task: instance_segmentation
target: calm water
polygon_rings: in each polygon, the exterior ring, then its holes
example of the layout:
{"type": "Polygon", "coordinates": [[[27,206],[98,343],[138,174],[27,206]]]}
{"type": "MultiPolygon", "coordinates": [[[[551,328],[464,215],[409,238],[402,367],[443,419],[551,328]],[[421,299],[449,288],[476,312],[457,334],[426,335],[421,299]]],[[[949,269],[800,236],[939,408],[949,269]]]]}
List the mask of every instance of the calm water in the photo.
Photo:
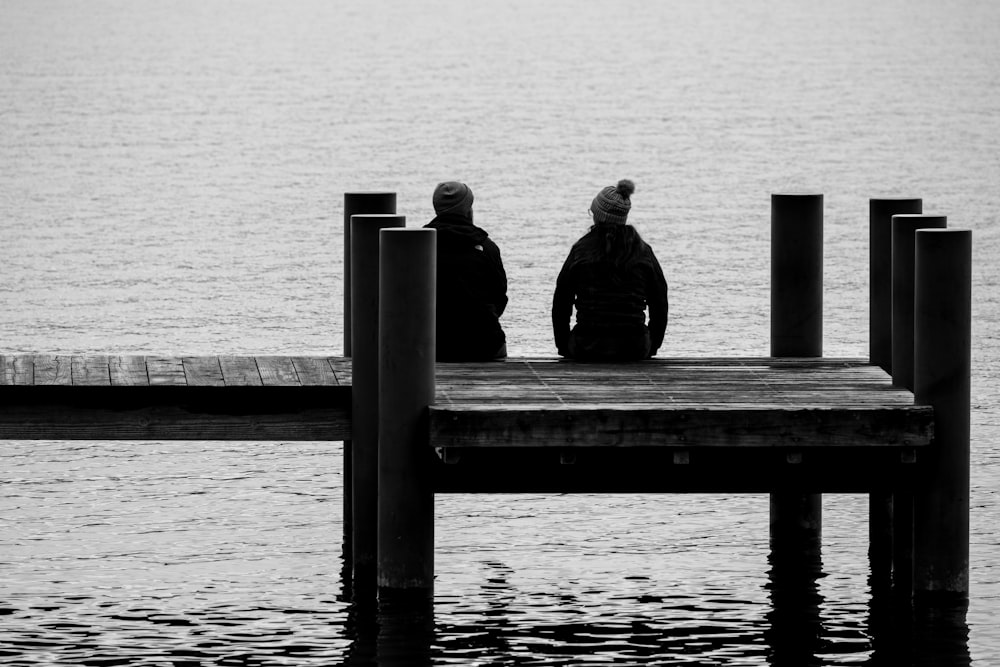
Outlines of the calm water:
{"type": "Polygon", "coordinates": [[[328,443],[128,443],[6,442],[0,451],[0,661],[6,664],[252,665],[365,663],[377,652],[405,664],[793,664],[1000,664],[1000,528],[1000,354],[996,263],[1000,248],[1000,4],[989,0],[595,2],[518,0],[481,2],[193,0],[0,0],[0,351],[13,352],[208,353],[340,353],[342,192],[391,189],[414,226],[431,218],[430,194],[437,181],[459,177],[475,189],[477,219],[501,245],[510,278],[511,305],[504,319],[512,355],[552,354],[547,310],[554,279],[568,247],[585,229],[587,206],[599,188],[627,176],[637,183],[631,219],[657,250],[671,286],[672,316],[664,355],[767,354],[769,194],[808,189],[826,194],[825,354],[867,355],[867,201],[870,196],[923,196],[926,211],[947,214],[951,225],[975,229],[971,601],[935,634],[885,615],[867,587],[865,497],[826,496],[822,577],[804,590],[774,579],[767,560],[767,499],[760,496],[441,496],[438,501],[436,598],[433,617],[386,614],[382,639],[342,598],[339,447],[328,443]]]}

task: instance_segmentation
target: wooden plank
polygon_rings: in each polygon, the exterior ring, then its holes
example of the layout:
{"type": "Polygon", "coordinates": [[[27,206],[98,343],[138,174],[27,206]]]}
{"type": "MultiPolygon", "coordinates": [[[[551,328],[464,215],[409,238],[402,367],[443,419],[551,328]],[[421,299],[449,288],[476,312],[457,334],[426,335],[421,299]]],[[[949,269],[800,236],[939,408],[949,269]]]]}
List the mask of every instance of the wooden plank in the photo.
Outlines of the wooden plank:
{"type": "Polygon", "coordinates": [[[150,386],[186,386],[186,377],[181,359],[176,357],[156,357],[152,356],[146,358],[147,371],[150,386]]]}
{"type": "Polygon", "coordinates": [[[103,355],[79,356],[73,355],[71,361],[72,383],[76,386],[102,386],[111,384],[109,364],[108,357],[103,355]]]}
{"type": "Polygon", "coordinates": [[[226,386],[257,386],[262,385],[262,379],[255,360],[251,357],[225,356],[220,356],[219,359],[226,386]]]}
{"type": "Polygon", "coordinates": [[[0,386],[0,439],[143,440],[342,440],[350,438],[350,389],[341,387],[195,387],[163,384],[140,387],[108,385],[97,386],[40,386],[32,387],[0,386]]]}
{"type": "Polygon", "coordinates": [[[301,384],[294,366],[289,357],[267,356],[257,356],[256,361],[263,386],[297,386],[301,384]]]}
{"type": "Polygon", "coordinates": [[[34,384],[34,358],[30,355],[0,355],[0,385],[26,386],[34,384]]]}
{"type": "Polygon", "coordinates": [[[336,375],[339,384],[344,385],[352,385],[353,364],[351,358],[330,357],[328,360],[336,375]]]}
{"type": "Polygon", "coordinates": [[[292,362],[302,386],[339,385],[339,381],[328,359],[324,357],[292,357],[292,362]]]}
{"type": "Polygon", "coordinates": [[[67,385],[72,385],[72,370],[71,357],[63,355],[36,355],[34,359],[34,382],[36,386],[67,385]]]}
{"type": "Polygon", "coordinates": [[[859,446],[914,447],[930,444],[932,434],[933,409],[929,407],[850,409],[761,409],[755,406],[737,410],[730,407],[665,409],[640,406],[575,406],[556,409],[548,407],[529,409],[499,405],[469,407],[430,407],[430,440],[433,447],[647,447],[670,446],[697,447],[855,447],[859,446]]]}
{"type": "Polygon", "coordinates": [[[197,356],[195,357],[182,357],[182,365],[189,386],[225,386],[219,359],[217,356],[197,356]]]}
{"type": "Polygon", "coordinates": [[[117,386],[144,386],[149,384],[149,379],[147,373],[145,356],[114,356],[109,358],[111,384],[117,386]]]}

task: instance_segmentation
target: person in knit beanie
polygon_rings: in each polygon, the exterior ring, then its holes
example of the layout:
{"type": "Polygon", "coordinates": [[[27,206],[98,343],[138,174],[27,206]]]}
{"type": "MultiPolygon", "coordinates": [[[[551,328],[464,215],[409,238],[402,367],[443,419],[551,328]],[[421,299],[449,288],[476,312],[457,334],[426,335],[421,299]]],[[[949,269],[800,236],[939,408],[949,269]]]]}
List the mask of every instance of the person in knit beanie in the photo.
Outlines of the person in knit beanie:
{"type": "Polygon", "coordinates": [[[437,216],[425,226],[437,230],[437,314],[436,357],[437,361],[482,361],[506,358],[506,337],[499,320],[508,304],[506,275],[499,248],[489,237],[487,232],[474,224],[472,208],[474,197],[469,185],[456,181],[447,181],[437,185],[432,196],[432,203],[437,216]]]}
{"type": "Polygon", "coordinates": [[[661,267],[652,249],[627,220],[635,187],[631,180],[622,179],[616,185],[603,188],[592,201],[590,209],[593,223],[588,232],[573,245],[558,276],[552,306],[552,325],[557,352],[563,357],[585,361],[638,361],[655,355],[663,343],[668,317],[668,287],[661,267]],[[570,323],[575,307],[577,324],[571,328],[570,323]]]}

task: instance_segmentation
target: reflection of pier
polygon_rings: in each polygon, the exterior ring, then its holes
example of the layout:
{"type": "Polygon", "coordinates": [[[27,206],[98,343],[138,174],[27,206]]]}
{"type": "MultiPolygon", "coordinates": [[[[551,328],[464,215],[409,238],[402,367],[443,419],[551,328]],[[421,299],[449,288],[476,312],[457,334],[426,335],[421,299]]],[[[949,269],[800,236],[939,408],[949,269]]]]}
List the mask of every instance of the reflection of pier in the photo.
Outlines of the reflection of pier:
{"type": "Polygon", "coordinates": [[[390,202],[379,194],[345,197],[350,272],[348,352],[353,358],[271,357],[0,356],[0,438],[122,440],[345,440],[345,552],[351,561],[355,600],[381,587],[383,596],[429,597],[434,583],[433,498],[437,492],[770,492],[775,598],[784,596],[797,555],[819,553],[821,514],[818,495],[826,491],[872,493],[873,583],[892,570],[895,589],[907,600],[912,592],[963,597],[968,593],[969,313],[971,234],[961,230],[915,231],[925,223],[941,228],[944,220],[886,214],[894,201],[872,201],[873,267],[889,262],[889,249],[874,240],[892,222],[892,307],[875,294],[886,278],[872,278],[872,359],[822,359],[822,196],[775,195],[772,222],[772,348],[770,357],[670,359],[618,365],[583,364],[547,359],[514,359],[495,363],[434,365],[434,314],[435,238],[433,230],[401,229],[402,216],[358,210],[358,201],[390,202]],[[886,312],[891,313],[891,354],[874,344],[884,338],[886,312]],[[895,258],[898,251],[914,256],[915,267],[895,258]],[[897,355],[908,340],[913,354],[897,355]]]}

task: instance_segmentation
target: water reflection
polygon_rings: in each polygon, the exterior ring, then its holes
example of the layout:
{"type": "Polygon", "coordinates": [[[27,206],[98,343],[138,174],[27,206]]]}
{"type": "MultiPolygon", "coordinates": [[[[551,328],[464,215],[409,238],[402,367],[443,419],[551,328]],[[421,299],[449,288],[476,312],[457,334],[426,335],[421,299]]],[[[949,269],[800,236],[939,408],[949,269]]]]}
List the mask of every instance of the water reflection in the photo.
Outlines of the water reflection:
{"type": "Polygon", "coordinates": [[[873,667],[928,667],[946,665],[950,667],[965,667],[972,664],[968,643],[969,628],[967,623],[968,601],[962,598],[948,597],[917,598],[911,605],[889,596],[873,596],[870,603],[869,626],[872,638],[873,649],[869,663],[873,667]]]}
{"type": "Polygon", "coordinates": [[[374,598],[354,600],[349,611],[346,631],[352,639],[343,663],[350,667],[372,667],[418,666],[431,664],[431,652],[435,631],[432,597],[423,592],[379,590],[377,602],[374,598]]]}
{"type": "Polygon", "coordinates": [[[764,634],[768,645],[768,664],[777,667],[781,666],[798,667],[823,664],[816,655],[823,652],[823,640],[824,630],[821,618],[821,610],[824,600],[819,590],[818,580],[824,576],[821,553],[817,544],[809,548],[793,551],[782,549],[774,549],[769,556],[768,589],[771,607],[767,615],[768,627],[764,634]]]}

